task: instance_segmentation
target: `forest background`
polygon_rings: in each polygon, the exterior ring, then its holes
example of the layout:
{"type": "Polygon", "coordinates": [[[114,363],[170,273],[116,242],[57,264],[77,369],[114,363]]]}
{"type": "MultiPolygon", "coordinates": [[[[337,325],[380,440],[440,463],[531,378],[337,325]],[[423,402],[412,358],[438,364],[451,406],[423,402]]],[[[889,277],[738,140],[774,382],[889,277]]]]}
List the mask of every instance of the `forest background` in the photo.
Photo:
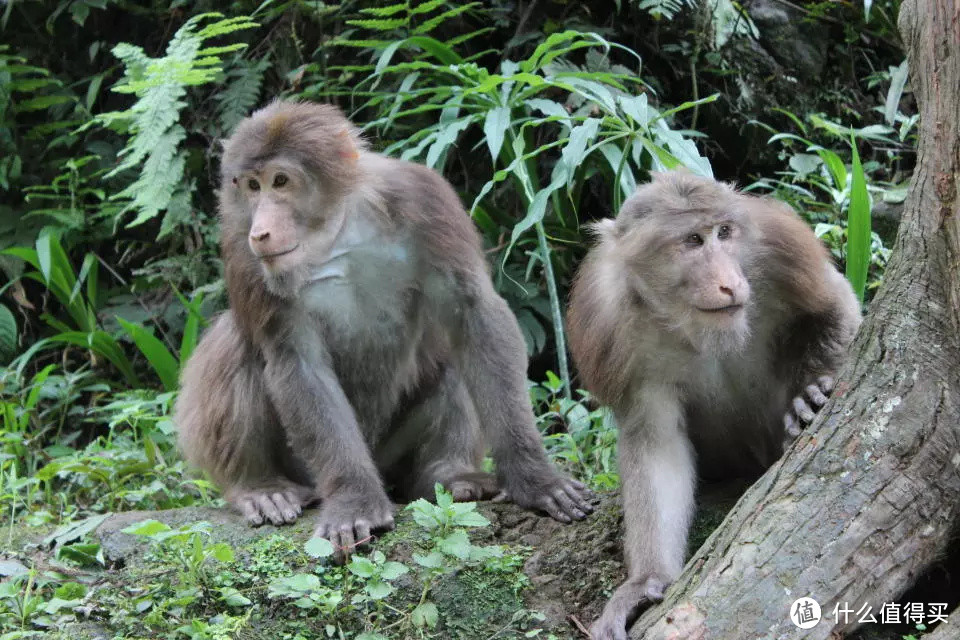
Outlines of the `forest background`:
{"type": "MultiPolygon", "coordinates": [[[[382,557],[352,571],[359,583],[325,592],[295,571],[242,581],[207,565],[233,561],[233,550],[209,542],[209,527],[141,528],[161,552],[187,557],[181,571],[120,607],[120,592],[64,571],[64,567],[103,569],[111,564],[90,534],[108,513],[220,504],[215,487],[185,469],[175,450],[170,412],[180,370],[212,315],[226,307],[215,200],[220,142],[251,111],[278,96],[338,103],[378,151],[430,165],[453,183],[483,236],[495,283],[520,320],[531,359],[531,392],[548,449],[556,461],[601,491],[616,489],[615,428],[578,385],[567,355],[561,316],[571,278],[590,243],[587,222],[615,214],[623,200],[654,171],[682,167],[787,201],[810,222],[868,304],[884,270],[915,161],[917,116],[896,22],[897,0],[803,2],[708,0],[412,2],[125,2],[106,0],[0,3],[0,291],[0,532],[12,553],[0,563],[0,638],[30,637],[82,616],[83,607],[120,611],[108,626],[121,637],[151,614],[149,637],[233,637],[258,617],[261,603],[287,599],[326,617],[322,632],[358,637],[394,624],[399,637],[427,633],[446,622],[428,594],[390,614],[386,589],[402,574],[382,557]],[[55,566],[28,562],[17,542],[47,538],[55,566]]],[[[455,570],[451,562],[501,564],[499,571],[522,583],[522,573],[501,557],[495,561],[467,551],[447,555],[435,575],[455,570]]],[[[445,514],[437,545],[474,520],[445,514]]],[[[509,628],[537,631],[535,612],[525,612],[509,628]]]]}

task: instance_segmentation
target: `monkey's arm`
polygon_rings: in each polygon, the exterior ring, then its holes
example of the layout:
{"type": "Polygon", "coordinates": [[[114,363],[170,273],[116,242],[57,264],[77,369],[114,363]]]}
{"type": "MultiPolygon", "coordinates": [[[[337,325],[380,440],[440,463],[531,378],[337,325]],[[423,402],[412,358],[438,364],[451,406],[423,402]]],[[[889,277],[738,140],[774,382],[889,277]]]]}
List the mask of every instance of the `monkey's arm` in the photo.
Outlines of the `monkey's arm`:
{"type": "Polygon", "coordinates": [[[786,342],[788,348],[784,350],[789,357],[784,360],[793,378],[794,396],[784,415],[784,449],[799,436],[802,426],[813,421],[817,412],[826,402],[834,387],[835,376],[844,359],[861,321],[860,305],[849,283],[832,264],[826,264],[825,286],[833,294],[825,310],[810,316],[803,316],[790,328],[791,336],[786,342]]]}
{"type": "Polygon", "coordinates": [[[292,448],[305,462],[309,471],[316,479],[316,485],[322,502],[318,526],[314,535],[330,539],[339,550],[348,554],[352,547],[368,539],[372,530],[393,527],[393,506],[385,492],[380,477],[362,434],[353,410],[331,367],[319,358],[308,358],[287,347],[279,346],[268,350],[266,372],[267,388],[292,448]]]}
{"type": "Polygon", "coordinates": [[[492,446],[501,488],[510,499],[524,507],[541,509],[563,523],[583,518],[593,510],[584,497],[584,485],[557,472],[547,458],[540,435],[536,427],[526,384],[526,348],[515,318],[505,302],[487,283],[483,283],[465,318],[465,330],[460,368],[488,441],[492,446]]]}
{"type": "Polygon", "coordinates": [[[647,384],[632,396],[632,407],[616,412],[619,425],[618,452],[625,527],[624,551],[628,574],[627,580],[616,590],[590,631],[595,640],[627,639],[626,628],[635,616],[640,604],[662,599],[664,590],[680,573],[683,565],[689,527],[694,510],[695,465],[692,446],[685,432],[684,419],[677,389],[670,385],[647,384]]]}

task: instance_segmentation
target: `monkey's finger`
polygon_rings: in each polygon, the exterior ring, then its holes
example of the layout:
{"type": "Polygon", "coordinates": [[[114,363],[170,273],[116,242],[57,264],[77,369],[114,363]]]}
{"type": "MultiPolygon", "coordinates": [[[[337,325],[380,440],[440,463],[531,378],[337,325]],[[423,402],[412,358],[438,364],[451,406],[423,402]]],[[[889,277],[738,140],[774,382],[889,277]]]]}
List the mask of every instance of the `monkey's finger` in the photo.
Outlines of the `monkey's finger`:
{"type": "Polygon", "coordinates": [[[271,499],[276,508],[281,515],[284,523],[291,523],[295,521],[298,515],[297,511],[294,507],[293,503],[289,502],[287,496],[278,492],[271,495],[271,499]]]}
{"type": "Polygon", "coordinates": [[[792,412],[787,412],[784,416],[784,430],[787,436],[792,439],[799,437],[801,430],[800,426],[796,417],[792,412]]]}
{"type": "Polygon", "coordinates": [[[815,416],[815,413],[800,396],[793,399],[793,409],[795,414],[806,423],[812,422],[815,416]]]}
{"type": "Polygon", "coordinates": [[[825,394],[829,394],[833,390],[835,385],[835,381],[833,377],[829,376],[822,376],[818,378],[817,383],[819,387],[825,394]]]}
{"type": "Polygon", "coordinates": [[[255,497],[256,504],[266,519],[270,521],[274,525],[279,525],[284,524],[284,519],[281,513],[268,494],[260,494],[255,497]]]}
{"type": "Polygon", "coordinates": [[[560,494],[559,501],[561,506],[565,507],[567,512],[579,521],[586,518],[588,513],[593,513],[593,506],[587,501],[585,496],[578,490],[570,486],[564,486],[558,493],[560,494]]]}
{"type": "Polygon", "coordinates": [[[260,511],[255,505],[252,499],[248,497],[245,497],[238,500],[237,504],[244,518],[253,526],[260,526],[263,522],[263,517],[260,511]]]}
{"type": "Polygon", "coordinates": [[[395,521],[392,512],[387,512],[380,520],[383,524],[379,528],[386,530],[393,530],[395,527],[395,521]]]}
{"type": "Polygon", "coordinates": [[[365,548],[369,546],[371,535],[371,523],[365,519],[358,519],[354,524],[354,530],[356,534],[356,543],[358,547],[365,548]]]}
{"type": "Polygon", "coordinates": [[[580,511],[585,515],[593,512],[594,508],[588,501],[590,493],[585,486],[581,489],[577,489],[569,486],[564,488],[565,493],[573,502],[579,511],[580,511]]]}
{"type": "Polygon", "coordinates": [[[553,495],[554,501],[558,504],[563,513],[574,519],[582,519],[586,517],[586,514],[577,506],[572,498],[562,488],[554,491],[553,495]]]}
{"type": "Polygon", "coordinates": [[[545,511],[552,517],[557,520],[564,523],[571,523],[571,518],[560,507],[552,496],[546,496],[541,501],[541,508],[545,511]]]}
{"type": "Polygon", "coordinates": [[[302,503],[299,497],[296,492],[292,490],[287,490],[284,494],[289,504],[293,506],[297,516],[302,515],[302,503]]]}
{"type": "Polygon", "coordinates": [[[501,502],[510,501],[510,498],[507,492],[502,490],[490,500],[493,502],[501,502]]]}
{"type": "Polygon", "coordinates": [[[337,534],[339,541],[338,545],[342,551],[344,557],[344,561],[349,560],[349,558],[356,546],[356,540],[354,536],[354,529],[352,524],[345,523],[340,525],[337,534]]]}
{"type": "Polygon", "coordinates": [[[811,384],[806,387],[805,391],[808,398],[818,409],[827,403],[828,398],[817,385],[811,384]]]}

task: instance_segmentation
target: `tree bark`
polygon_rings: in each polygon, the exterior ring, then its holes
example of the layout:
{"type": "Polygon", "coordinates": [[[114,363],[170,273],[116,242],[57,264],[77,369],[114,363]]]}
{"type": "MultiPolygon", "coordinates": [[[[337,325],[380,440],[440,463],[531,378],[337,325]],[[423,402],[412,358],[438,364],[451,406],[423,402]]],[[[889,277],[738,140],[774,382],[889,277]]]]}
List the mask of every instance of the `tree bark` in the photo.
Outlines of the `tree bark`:
{"type": "MultiPolygon", "coordinates": [[[[895,601],[947,546],[960,514],[960,225],[957,194],[960,142],[960,7],[952,0],[904,0],[898,23],[908,50],[913,87],[921,112],[918,162],[886,279],[857,338],[832,400],[792,449],[751,488],[693,558],[662,604],[646,612],[632,629],[632,638],[824,638],[841,636],[857,625],[834,621],[834,606],[845,604],[857,611],[864,603],[877,612],[883,603],[895,601]],[[824,617],[813,629],[800,630],[789,619],[790,604],[804,595],[818,600],[824,617]]],[[[955,619],[935,637],[956,637],[960,619],[955,619]]]]}

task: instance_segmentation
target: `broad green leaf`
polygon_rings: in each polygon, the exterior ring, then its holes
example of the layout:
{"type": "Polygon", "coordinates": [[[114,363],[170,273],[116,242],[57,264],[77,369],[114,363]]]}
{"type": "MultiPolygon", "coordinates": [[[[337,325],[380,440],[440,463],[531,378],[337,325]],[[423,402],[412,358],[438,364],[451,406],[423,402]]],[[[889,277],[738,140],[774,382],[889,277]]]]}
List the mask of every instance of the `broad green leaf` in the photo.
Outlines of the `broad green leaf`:
{"type": "Polygon", "coordinates": [[[4,305],[0,303],[0,364],[5,364],[15,355],[17,347],[17,342],[18,330],[16,320],[12,312],[4,305]]]}
{"type": "Polygon", "coordinates": [[[445,44],[429,36],[417,35],[407,39],[406,42],[422,49],[431,55],[444,65],[458,65],[464,62],[462,58],[451,48],[445,44]]]}
{"type": "Polygon", "coordinates": [[[499,157],[500,151],[505,137],[506,131],[510,124],[511,120],[511,111],[509,107],[501,106],[489,110],[486,114],[483,129],[494,166],[499,157]]]}
{"type": "Polygon", "coordinates": [[[376,568],[374,564],[367,558],[358,556],[354,556],[351,561],[347,566],[348,570],[352,573],[363,578],[368,578],[374,575],[376,568]]]}
{"type": "Polygon", "coordinates": [[[452,524],[456,526],[467,527],[485,527],[490,525],[490,521],[481,514],[473,510],[471,510],[456,514],[453,519],[452,524]]]}
{"type": "Polygon", "coordinates": [[[440,551],[448,555],[456,557],[461,560],[466,560],[470,555],[470,551],[472,546],[465,531],[461,530],[457,530],[438,541],[437,546],[440,551]]]}
{"type": "Polygon", "coordinates": [[[364,585],[364,589],[371,598],[375,600],[381,600],[387,597],[395,591],[394,587],[388,583],[381,580],[371,580],[364,585]]]}
{"type": "Polygon", "coordinates": [[[435,628],[438,622],[438,608],[433,602],[426,602],[415,607],[411,614],[411,620],[415,626],[422,628],[426,626],[432,629],[435,628]]]}
{"type": "Polygon", "coordinates": [[[107,513],[105,514],[99,514],[77,521],[67,523],[59,527],[52,533],[45,538],[41,544],[45,547],[56,546],[61,547],[76,540],[81,539],[101,525],[111,514],[107,513]]]}
{"type": "Polygon", "coordinates": [[[328,539],[320,537],[313,537],[305,544],[304,549],[307,554],[314,558],[322,558],[332,556],[335,550],[333,544],[328,539]]]}
{"type": "Polygon", "coordinates": [[[413,555],[413,560],[419,565],[426,568],[438,568],[442,566],[443,562],[443,557],[440,553],[433,551],[426,555],[415,553],[413,555]]]}
{"type": "Polygon", "coordinates": [[[171,531],[171,526],[153,519],[151,519],[131,525],[121,530],[123,533],[140,536],[152,536],[159,533],[171,531]]]}
{"type": "Polygon", "coordinates": [[[163,343],[140,325],[132,323],[117,317],[117,321],[147,359],[163,384],[165,390],[170,391],[176,390],[178,386],[179,366],[177,361],[163,343]]]}
{"type": "Polygon", "coordinates": [[[816,171],[823,161],[819,155],[807,153],[797,153],[790,156],[789,165],[792,170],[802,177],[816,171]]]}
{"type": "Polygon", "coordinates": [[[381,577],[385,580],[392,580],[408,572],[409,568],[405,565],[399,562],[392,561],[384,562],[381,572],[381,577]]]}
{"type": "MultiPolygon", "coordinates": [[[[220,562],[232,562],[234,559],[234,553],[232,547],[229,545],[223,542],[212,545],[210,549],[210,554],[220,562]]],[[[199,540],[198,536],[197,540],[199,540]]]]}
{"type": "Polygon", "coordinates": [[[871,256],[871,203],[867,190],[865,177],[855,140],[852,134],[850,140],[852,151],[852,179],[848,220],[846,267],[846,275],[859,299],[862,304],[871,256]]]}
{"type": "Polygon", "coordinates": [[[221,598],[228,606],[235,607],[243,607],[253,605],[252,601],[235,588],[231,587],[223,587],[221,590],[221,598]]]}

